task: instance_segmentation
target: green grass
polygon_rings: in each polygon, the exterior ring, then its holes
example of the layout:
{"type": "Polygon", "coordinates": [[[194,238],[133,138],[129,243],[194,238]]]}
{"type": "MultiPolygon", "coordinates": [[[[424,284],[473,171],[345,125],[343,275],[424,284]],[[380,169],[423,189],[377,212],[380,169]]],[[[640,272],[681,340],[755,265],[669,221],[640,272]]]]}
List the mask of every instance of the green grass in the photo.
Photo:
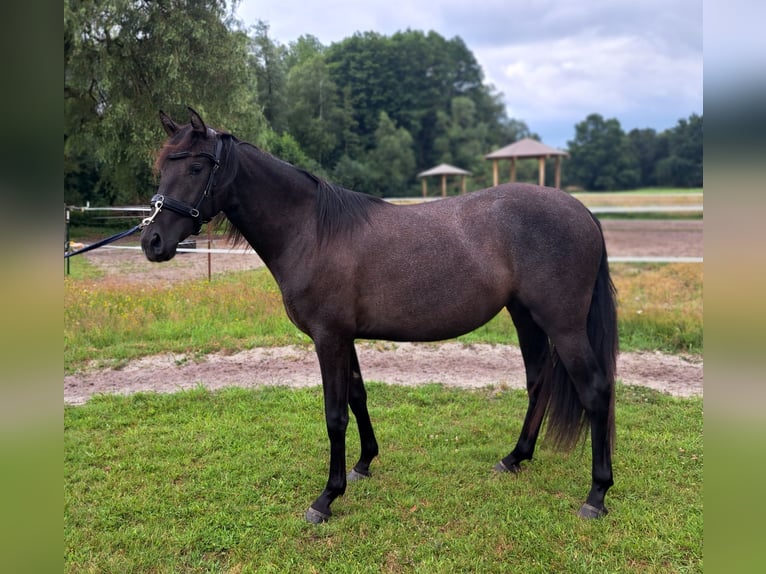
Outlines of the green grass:
{"type": "MultiPolygon", "coordinates": [[[[88,260],[81,256],[76,256],[69,259],[69,274],[64,276],[70,281],[81,280],[96,280],[102,278],[104,274],[97,266],[89,262],[88,260]]],[[[67,261],[65,261],[65,274],[67,267],[67,261]]]]}
{"type": "Polygon", "coordinates": [[[588,207],[601,206],[628,207],[682,205],[703,205],[704,196],[701,190],[655,189],[643,189],[627,192],[578,192],[571,194],[588,207]]]}
{"type": "MultiPolygon", "coordinates": [[[[118,366],[131,359],[153,354],[169,352],[195,356],[217,351],[232,352],[253,347],[293,344],[308,345],[311,341],[290,323],[283,308],[279,291],[271,275],[264,269],[219,275],[210,282],[203,280],[190,281],[168,286],[151,286],[99,281],[87,270],[74,271],[64,284],[64,364],[66,372],[73,372],[89,364],[118,366]]],[[[702,266],[694,264],[614,264],[612,274],[618,289],[621,344],[623,350],[659,350],[667,352],[702,352],[702,266]]],[[[486,325],[460,338],[465,343],[517,344],[516,334],[508,313],[502,312],[486,325]]],[[[75,264],[84,265],[84,259],[75,264]]]]}
{"type": "Polygon", "coordinates": [[[65,279],[64,298],[64,369],[70,372],[89,363],[118,366],[128,360],[147,355],[166,352],[182,353],[194,356],[222,350],[239,350],[253,347],[308,343],[309,339],[295,328],[285,314],[278,289],[272,277],[264,268],[256,271],[218,275],[212,282],[201,280],[179,283],[170,287],[65,279]]]}
{"type": "Polygon", "coordinates": [[[598,195],[611,194],[628,197],[632,195],[644,195],[648,194],[657,195],[675,195],[702,194],[704,188],[698,187],[643,187],[624,191],[594,191],[576,192],[575,195],[598,195]]]}
{"type": "MultiPolygon", "coordinates": [[[[587,446],[565,456],[543,445],[521,475],[494,475],[489,469],[512,448],[525,408],[524,392],[495,389],[462,392],[435,385],[412,388],[368,384],[371,414],[382,449],[371,479],[350,485],[346,495],[335,502],[331,522],[316,527],[303,522],[303,511],[324,486],[328,452],[320,389],[230,389],[214,393],[202,389],[170,395],[102,396],[64,412],[64,548],[65,572],[173,573],[186,572],[502,572],[694,572],[702,572],[702,400],[673,398],[640,388],[618,386],[618,441],[615,456],[615,484],[607,499],[611,514],[599,521],[583,521],[574,516],[589,487],[590,452],[587,446]]],[[[348,466],[353,464],[359,448],[353,421],[348,431],[348,466]]]]}
{"type": "Polygon", "coordinates": [[[613,280],[618,291],[618,311],[620,342],[622,350],[658,350],[670,353],[686,352],[702,354],[704,341],[703,322],[703,266],[698,264],[650,264],[614,264],[610,266],[613,280]]]}
{"type": "Polygon", "coordinates": [[[632,213],[623,211],[611,213],[607,212],[596,213],[599,219],[624,219],[633,220],[640,219],[663,220],[703,220],[703,211],[676,212],[672,211],[662,211],[662,206],[702,206],[704,197],[701,189],[649,188],[636,190],[621,192],[579,192],[571,194],[590,208],[605,207],[657,207],[657,211],[632,213]]]}

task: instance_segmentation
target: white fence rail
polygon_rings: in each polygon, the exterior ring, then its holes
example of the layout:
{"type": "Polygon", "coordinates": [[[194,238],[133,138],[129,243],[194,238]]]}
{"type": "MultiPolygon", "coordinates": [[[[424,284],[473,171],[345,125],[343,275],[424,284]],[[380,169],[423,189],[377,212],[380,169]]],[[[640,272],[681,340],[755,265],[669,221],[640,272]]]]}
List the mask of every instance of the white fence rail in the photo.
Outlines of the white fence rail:
{"type": "MultiPolygon", "coordinates": [[[[647,206],[598,206],[588,207],[593,214],[606,213],[624,213],[628,214],[645,213],[703,213],[703,205],[649,205],[647,206]]],[[[650,263],[703,263],[703,257],[663,256],[609,256],[609,262],[650,263]]],[[[140,213],[150,212],[152,208],[141,206],[104,207],[93,207],[87,205],[82,207],[76,206],[70,206],[66,208],[72,211],[89,212],[102,211],[107,212],[140,213]]],[[[178,248],[178,252],[185,253],[243,255],[256,255],[252,249],[248,248],[229,249],[219,248],[200,248],[178,248]]],[[[108,245],[101,249],[141,250],[140,246],[116,245],[108,245]]],[[[422,202],[423,198],[396,198],[386,200],[398,203],[407,203],[422,202]]],[[[440,198],[427,198],[427,200],[436,200],[440,198]]]]}

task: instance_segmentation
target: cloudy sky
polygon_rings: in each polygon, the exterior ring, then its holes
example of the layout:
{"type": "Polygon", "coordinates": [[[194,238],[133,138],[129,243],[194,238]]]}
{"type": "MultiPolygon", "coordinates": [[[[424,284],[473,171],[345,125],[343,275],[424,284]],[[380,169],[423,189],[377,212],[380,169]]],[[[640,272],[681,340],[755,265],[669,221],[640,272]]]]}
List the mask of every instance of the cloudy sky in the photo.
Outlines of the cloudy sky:
{"type": "Polygon", "coordinates": [[[484,71],[486,81],[503,94],[509,117],[521,119],[548,144],[563,149],[574,136],[574,126],[592,112],[618,119],[624,130],[650,127],[659,131],[675,126],[678,120],[703,111],[703,31],[702,0],[430,0],[241,0],[237,13],[248,27],[260,19],[269,25],[271,38],[285,46],[302,35],[312,34],[325,46],[358,32],[373,31],[386,35],[408,29],[436,32],[448,39],[459,36],[473,53],[484,71]]]}

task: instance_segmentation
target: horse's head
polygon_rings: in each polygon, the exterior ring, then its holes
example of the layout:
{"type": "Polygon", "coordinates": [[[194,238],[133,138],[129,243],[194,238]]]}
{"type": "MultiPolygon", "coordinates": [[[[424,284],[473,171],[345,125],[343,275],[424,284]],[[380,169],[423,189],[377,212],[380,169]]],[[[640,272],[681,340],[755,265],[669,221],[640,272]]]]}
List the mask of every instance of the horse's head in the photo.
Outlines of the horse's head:
{"type": "Polygon", "coordinates": [[[191,115],[191,123],[180,127],[165,113],[160,111],[160,118],[169,138],[158,157],[157,165],[160,175],[159,189],[151,201],[152,214],[144,220],[144,227],[141,233],[141,244],[146,257],[152,261],[167,261],[175,256],[178,244],[190,235],[199,233],[201,226],[212,219],[221,209],[218,199],[213,192],[216,185],[216,172],[220,166],[223,147],[223,135],[207,127],[197,112],[189,108],[191,115]]]}

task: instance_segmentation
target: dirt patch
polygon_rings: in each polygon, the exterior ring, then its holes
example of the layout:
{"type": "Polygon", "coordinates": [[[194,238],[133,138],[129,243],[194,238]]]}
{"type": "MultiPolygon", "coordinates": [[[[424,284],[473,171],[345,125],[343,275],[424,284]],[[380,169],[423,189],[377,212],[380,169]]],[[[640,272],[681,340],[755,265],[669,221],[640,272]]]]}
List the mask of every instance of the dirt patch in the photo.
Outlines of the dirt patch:
{"type": "Polygon", "coordinates": [[[703,257],[703,220],[617,220],[605,219],[601,221],[609,256],[634,256],[703,257]]]}
{"type": "MultiPolygon", "coordinates": [[[[230,386],[248,387],[271,386],[307,387],[320,384],[319,364],[311,347],[282,347],[258,348],[233,354],[212,354],[198,360],[185,355],[165,354],[135,360],[119,369],[100,369],[64,376],[64,399],[67,404],[83,404],[96,393],[131,394],[137,392],[174,392],[199,386],[214,389],[230,386]]],[[[464,345],[454,342],[435,344],[366,342],[356,344],[364,379],[400,385],[419,385],[433,382],[459,388],[477,388],[489,386],[504,388],[524,388],[525,379],[522,359],[518,347],[503,345],[464,345]]],[[[703,389],[703,362],[700,356],[680,356],[657,353],[622,353],[618,361],[618,376],[625,384],[645,386],[677,396],[701,396],[703,389]]]]}
{"type": "MultiPolygon", "coordinates": [[[[214,354],[198,359],[184,355],[160,355],[133,361],[119,369],[94,369],[66,376],[64,382],[64,399],[66,404],[82,404],[96,393],[128,394],[143,391],[172,392],[201,385],[213,389],[229,386],[253,387],[266,385],[305,386],[320,384],[319,366],[313,349],[297,347],[255,348],[234,354],[214,354]]],[[[398,344],[379,342],[357,344],[364,379],[404,385],[413,385],[435,382],[450,386],[469,388],[489,386],[523,388],[525,380],[522,359],[517,347],[502,345],[464,345],[454,342],[438,344],[398,344]]],[[[249,249],[233,254],[211,254],[182,253],[168,263],[156,264],[148,262],[140,251],[102,249],[83,255],[104,272],[107,281],[159,283],[164,284],[208,276],[208,264],[212,274],[261,267],[263,262],[249,249]]],[[[610,220],[602,221],[609,254],[613,256],[703,256],[702,220],[610,220]]],[[[677,396],[701,396],[703,392],[703,360],[701,356],[681,356],[656,353],[622,353],[618,362],[618,376],[625,384],[645,386],[677,396]]],[[[221,242],[214,241],[211,247],[219,249],[227,247],[221,242]]],[[[198,246],[207,248],[207,240],[200,240],[198,246]]]]}

